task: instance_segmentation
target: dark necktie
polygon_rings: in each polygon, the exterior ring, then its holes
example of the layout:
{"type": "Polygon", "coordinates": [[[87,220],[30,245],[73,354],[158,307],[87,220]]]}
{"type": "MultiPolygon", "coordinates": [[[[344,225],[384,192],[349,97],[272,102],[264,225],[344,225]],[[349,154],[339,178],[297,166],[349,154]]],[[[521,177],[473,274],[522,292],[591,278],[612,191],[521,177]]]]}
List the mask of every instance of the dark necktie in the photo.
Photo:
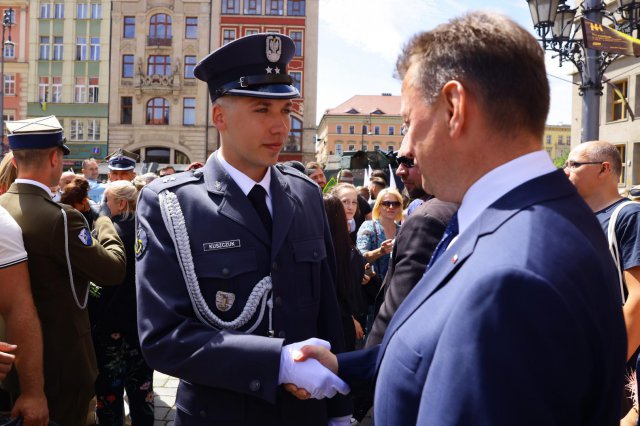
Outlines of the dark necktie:
{"type": "Polygon", "coordinates": [[[247,196],[253,205],[264,226],[268,234],[271,238],[272,230],[272,219],[266,203],[266,190],[260,185],[255,184],[247,196]]]}
{"type": "Polygon", "coordinates": [[[437,245],[432,255],[427,267],[428,271],[434,263],[444,252],[450,244],[453,238],[457,236],[459,232],[458,226],[457,211],[452,217],[444,233],[442,238],[437,245]]]}

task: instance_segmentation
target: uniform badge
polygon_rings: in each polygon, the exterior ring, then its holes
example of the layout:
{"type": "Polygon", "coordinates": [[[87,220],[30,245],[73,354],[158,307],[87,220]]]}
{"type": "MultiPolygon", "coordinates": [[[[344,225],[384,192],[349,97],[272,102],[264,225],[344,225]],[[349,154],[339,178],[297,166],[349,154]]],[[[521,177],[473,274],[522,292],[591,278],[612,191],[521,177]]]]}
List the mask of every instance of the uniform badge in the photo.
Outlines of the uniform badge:
{"type": "Polygon", "coordinates": [[[266,56],[269,61],[273,63],[277,62],[281,56],[281,49],[282,47],[281,38],[277,36],[267,36],[266,39],[266,56]]]}
{"type": "Polygon", "coordinates": [[[221,291],[216,291],[216,306],[219,311],[225,312],[229,310],[232,306],[235,300],[235,294],[221,291]]]}
{"type": "Polygon", "coordinates": [[[92,244],[92,238],[90,232],[85,228],[83,228],[78,235],[78,237],[84,246],[91,246],[92,244]]]}
{"type": "Polygon", "coordinates": [[[148,240],[146,232],[143,227],[139,227],[136,234],[136,238],[134,248],[136,258],[140,257],[146,249],[148,240]]]}

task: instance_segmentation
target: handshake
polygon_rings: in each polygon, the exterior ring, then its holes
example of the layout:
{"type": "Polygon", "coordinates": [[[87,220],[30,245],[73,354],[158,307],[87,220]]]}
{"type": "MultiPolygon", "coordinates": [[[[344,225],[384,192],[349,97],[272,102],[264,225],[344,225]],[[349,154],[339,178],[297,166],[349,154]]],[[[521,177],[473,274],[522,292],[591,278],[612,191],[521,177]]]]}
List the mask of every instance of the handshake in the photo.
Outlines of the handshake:
{"type": "Polygon", "coordinates": [[[322,339],[312,338],[305,341],[291,344],[284,346],[281,351],[280,368],[278,383],[284,385],[285,389],[300,399],[314,398],[318,399],[334,397],[336,393],[347,394],[351,391],[349,386],[336,375],[338,368],[337,358],[330,351],[330,343],[322,339]]]}

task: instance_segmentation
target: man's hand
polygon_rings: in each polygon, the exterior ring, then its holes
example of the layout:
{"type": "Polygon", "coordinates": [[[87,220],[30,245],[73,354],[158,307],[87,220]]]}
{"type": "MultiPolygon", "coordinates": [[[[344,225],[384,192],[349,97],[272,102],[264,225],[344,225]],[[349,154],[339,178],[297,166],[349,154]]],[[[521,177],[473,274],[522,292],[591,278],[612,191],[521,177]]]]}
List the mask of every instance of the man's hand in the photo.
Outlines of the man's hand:
{"type": "Polygon", "coordinates": [[[4,379],[11,369],[16,356],[8,352],[14,351],[18,346],[10,344],[4,342],[0,342],[0,380],[4,379]]]}
{"type": "Polygon", "coordinates": [[[22,417],[22,426],[47,426],[49,421],[49,415],[47,401],[44,392],[34,395],[21,394],[19,398],[17,399],[11,412],[11,417],[22,417]]]}
{"type": "Polygon", "coordinates": [[[324,340],[312,338],[305,341],[292,344],[283,347],[281,354],[281,359],[279,377],[279,384],[284,384],[286,389],[300,399],[306,399],[310,397],[317,399],[327,398],[331,398],[338,392],[346,395],[350,390],[349,386],[343,381],[324,367],[315,359],[310,359],[305,362],[301,359],[302,355],[300,349],[308,345],[313,345],[312,348],[320,348],[327,351],[330,355],[330,344],[324,340]]]}

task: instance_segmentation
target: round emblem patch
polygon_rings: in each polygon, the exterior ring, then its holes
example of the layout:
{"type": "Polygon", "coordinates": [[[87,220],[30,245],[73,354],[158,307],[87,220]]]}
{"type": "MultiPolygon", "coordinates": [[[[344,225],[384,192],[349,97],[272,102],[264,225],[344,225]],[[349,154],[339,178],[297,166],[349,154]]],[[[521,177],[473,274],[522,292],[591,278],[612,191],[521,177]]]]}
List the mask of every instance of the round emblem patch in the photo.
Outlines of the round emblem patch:
{"type": "Polygon", "coordinates": [[[144,228],[139,227],[136,234],[136,239],[134,249],[136,258],[138,258],[145,252],[148,242],[147,234],[144,228]]]}

